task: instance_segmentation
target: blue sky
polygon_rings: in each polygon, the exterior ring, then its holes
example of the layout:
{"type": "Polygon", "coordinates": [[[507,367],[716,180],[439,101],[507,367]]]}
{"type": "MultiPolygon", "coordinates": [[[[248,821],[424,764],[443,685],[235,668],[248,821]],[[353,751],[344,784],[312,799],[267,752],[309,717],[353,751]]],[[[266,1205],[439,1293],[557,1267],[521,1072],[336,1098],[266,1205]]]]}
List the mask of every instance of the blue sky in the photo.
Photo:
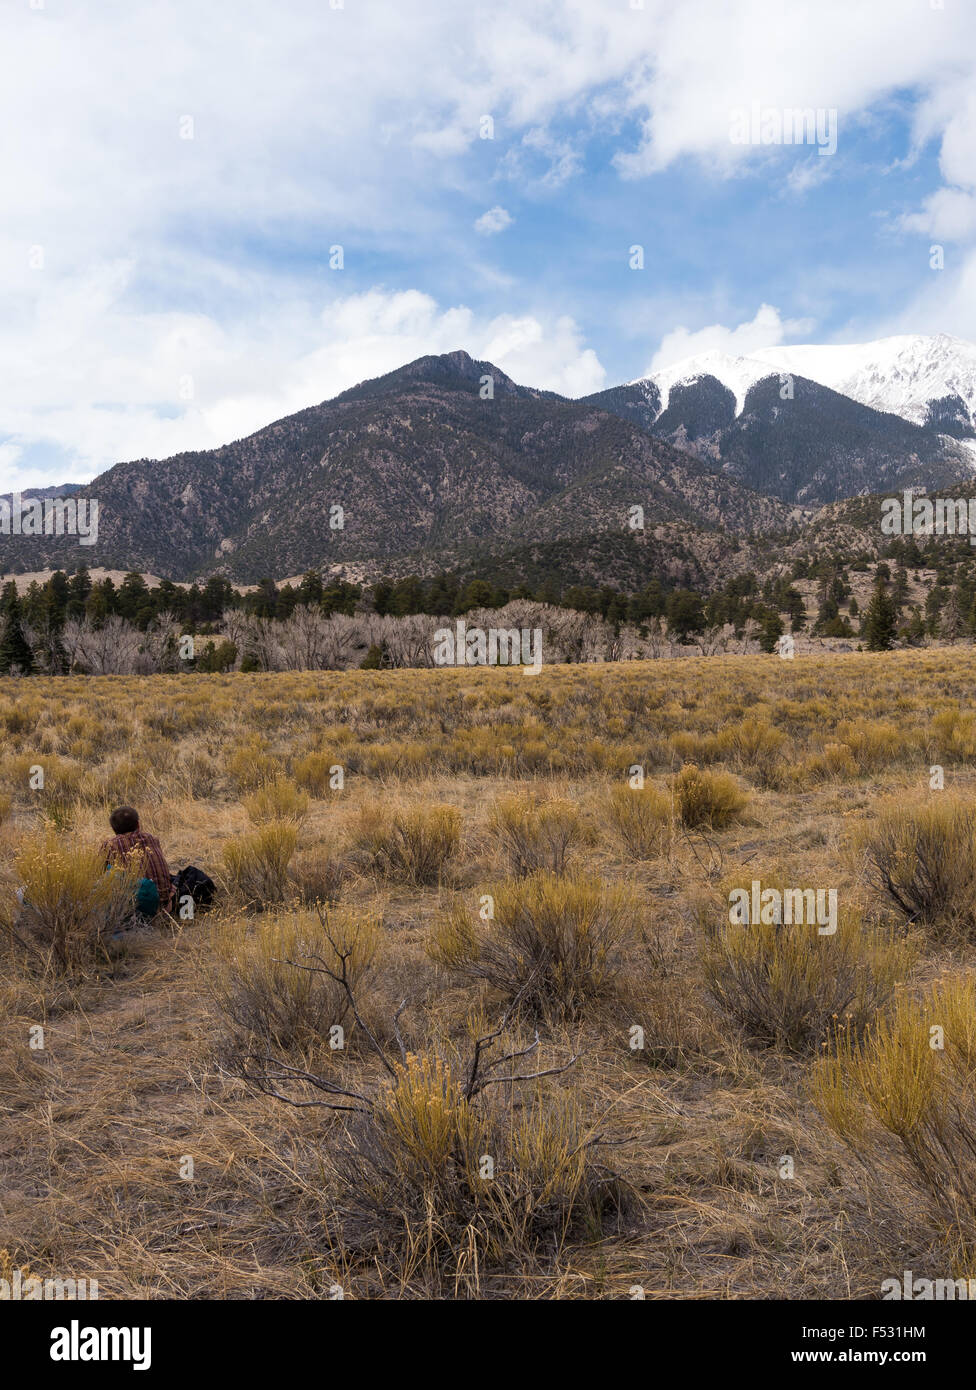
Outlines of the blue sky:
{"type": "Polygon", "coordinates": [[[463,347],[527,383],[579,396],[712,346],[739,353],[782,343],[857,341],[906,331],[976,336],[976,7],[958,0],[666,0],[499,0],[488,9],[461,10],[446,0],[218,0],[153,7],[114,0],[17,0],[0,16],[0,42],[12,63],[0,99],[0,175],[8,192],[0,218],[0,278],[6,308],[0,328],[0,489],[89,478],[118,460],[215,446],[421,354],[463,347]],[[837,150],[732,143],[731,114],[756,102],[774,112],[803,107],[837,111],[837,150]],[[944,246],[944,270],[930,268],[931,245],[944,246]],[[629,268],[632,245],[643,246],[644,270],[629,268]],[[343,246],[343,269],[329,268],[330,246],[343,246]]]}

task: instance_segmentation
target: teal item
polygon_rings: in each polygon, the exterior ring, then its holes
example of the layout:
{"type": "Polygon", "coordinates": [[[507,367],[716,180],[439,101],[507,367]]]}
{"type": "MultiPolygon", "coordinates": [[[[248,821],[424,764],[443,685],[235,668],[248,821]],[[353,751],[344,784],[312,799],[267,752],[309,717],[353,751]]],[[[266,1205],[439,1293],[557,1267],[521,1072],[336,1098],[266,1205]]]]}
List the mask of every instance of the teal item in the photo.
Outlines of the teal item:
{"type": "Polygon", "coordinates": [[[142,878],[137,885],[136,896],[136,906],[138,911],[146,917],[154,917],[158,911],[160,906],[160,897],[158,888],[152,879],[142,878]]]}

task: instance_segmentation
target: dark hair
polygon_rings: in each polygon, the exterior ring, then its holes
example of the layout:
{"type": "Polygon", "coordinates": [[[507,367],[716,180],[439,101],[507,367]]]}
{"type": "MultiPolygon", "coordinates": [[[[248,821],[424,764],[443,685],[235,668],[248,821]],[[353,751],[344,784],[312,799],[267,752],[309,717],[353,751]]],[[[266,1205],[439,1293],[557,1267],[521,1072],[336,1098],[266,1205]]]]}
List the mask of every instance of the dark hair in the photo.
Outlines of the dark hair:
{"type": "Polygon", "coordinates": [[[138,830],[140,822],[138,810],[130,806],[122,806],[112,812],[109,818],[110,826],[116,835],[124,835],[138,830]]]}

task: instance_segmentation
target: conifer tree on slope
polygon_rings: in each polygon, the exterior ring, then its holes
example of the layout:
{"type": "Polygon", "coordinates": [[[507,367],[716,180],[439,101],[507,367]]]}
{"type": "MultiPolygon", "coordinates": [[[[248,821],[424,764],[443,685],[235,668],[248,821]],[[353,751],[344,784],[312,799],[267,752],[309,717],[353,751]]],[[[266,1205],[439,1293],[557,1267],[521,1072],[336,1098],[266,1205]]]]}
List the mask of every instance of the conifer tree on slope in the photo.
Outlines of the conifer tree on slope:
{"type": "Polygon", "coordinates": [[[14,671],[27,675],[34,671],[33,653],[23,631],[21,606],[16,586],[11,582],[5,587],[0,615],[0,674],[9,674],[14,671]]]}
{"type": "Polygon", "coordinates": [[[897,614],[895,604],[888,591],[883,578],[878,578],[873,595],[865,613],[861,630],[866,640],[867,649],[871,651],[889,650],[893,645],[897,623],[897,614]]]}

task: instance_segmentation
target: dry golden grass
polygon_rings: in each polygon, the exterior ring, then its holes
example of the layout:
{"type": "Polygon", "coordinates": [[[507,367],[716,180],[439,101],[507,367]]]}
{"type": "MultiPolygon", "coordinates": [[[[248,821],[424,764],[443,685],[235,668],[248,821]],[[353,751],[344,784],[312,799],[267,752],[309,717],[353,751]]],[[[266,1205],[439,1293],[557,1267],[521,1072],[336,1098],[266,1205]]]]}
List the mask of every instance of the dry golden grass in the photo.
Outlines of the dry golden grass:
{"type": "Polygon", "coordinates": [[[491,808],[488,823],[491,831],[507,857],[509,870],[516,878],[544,870],[559,874],[563,873],[573,852],[587,837],[586,827],[576,805],[564,798],[539,796],[531,791],[501,798],[491,808]]]}
{"type": "Polygon", "coordinates": [[[900,799],[879,805],[877,816],[859,827],[853,843],[854,852],[866,863],[873,884],[884,902],[893,907],[907,923],[917,923],[934,937],[973,934],[976,929],[976,813],[972,801],[941,791],[920,805],[905,805],[900,799]]]}
{"type": "Polygon", "coordinates": [[[625,963],[627,946],[638,937],[644,904],[623,885],[604,885],[599,879],[542,871],[494,886],[481,898],[482,910],[475,915],[462,898],[439,920],[431,936],[431,959],[467,978],[485,981],[509,1001],[540,1016],[578,1017],[588,1000],[609,990],[625,963]]]}
{"type": "Polygon", "coordinates": [[[421,887],[437,884],[460,845],[462,819],[456,808],[447,805],[394,807],[385,802],[363,806],[352,830],[352,846],[372,869],[393,880],[421,887]]]}
{"type": "Polygon", "coordinates": [[[748,798],[731,774],[702,770],[688,762],[672,780],[671,788],[676,816],[686,828],[724,829],[740,817],[746,805],[748,798]]]}
{"type": "Polygon", "coordinates": [[[849,907],[841,912],[833,935],[822,935],[816,923],[790,926],[722,923],[704,942],[702,950],[703,973],[710,998],[753,1040],[799,1054],[813,1052],[840,1030],[859,1038],[887,1006],[897,987],[907,979],[915,960],[912,946],[889,929],[865,925],[859,909],[849,907]]]}
{"type": "Polygon", "coordinates": [[[21,886],[22,902],[9,902],[3,906],[3,923],[13,955],[21,957],[26,970],[59,975],[103,969],[111,965],[114,935],[121,931],[133,913],[135,888],[139,875],[134,868],[114,867],[107,873],[105,857],[96,844],[71,843],[48,828],[45,832],[24,838],[14,859],[14,872],[21,886]]]}
{"type": "Polygon", "coordinates": [[[223,861],[230,893],[255,909],[280,904],[288,898],[290,883],[288,870],[298,844],[298,829],[296,825],[283,820],[270,820],[253,830],[230,841],[223,847],[223,861]]]}
{"type": "MultiPolygon", "coordinates": [[[[878,885],[866,845],[898,802],[898,884],[914,883],[919,825],[948,828],[976,790],[976,739],[969,709],[976,654],[964,647],[876,656],[737,658],[547,669],[534,678],[501,670],[0,681],[0,903],[10,926],[40,843],[65,869],[105,835],[110,805],[133,800],[175,864],[198,862],[226,888],[212,913],[125,941],[107,966],[46,970],[5,936],[0,944],[0,1148],[4,1267],[99,1280],[102,1297],[329,1298],[523,1298],[712,1298],[878,1297],[881,1281],[907,1268],[936,1278],[971,1266],[973,1209],[963,1156],[970,1132],[973,934],[961,929],[975,893],[956,851],[942,866],[954,930],[914,925],[878,885]],[[756,930],[723,942],[728,883],[771,880],[836,888],[847,929],[814,942],[756,930]],[[334,901],[324,919],[363,926],[362,957],[349,955],[355,1011],[312,903],[334,901]],[[531,952],[557,990],[506,1018],[531,952]],[[476,1041],[502,1030],[484,1052],[500,1083],[464,1098],[476,1041]],[[830,1026],[851,974],[863,985],[855,1029],[830,1026]],[[428,954],[451,918],[466,925],[447,969],[428,954]],[[744,989],[759,987],[770,1026],[758,1037],[740,1008],[744,989]],[[353,1111],[289,1104],[259,1089],[261,1078],[293,1101],[349,1099],[353,1111]],[[606,903],[635,902],[624,931],[604,933],[606,903]],[[239,1063],[242,1038],[266,1061],[258,1079],[239,1063]],[[528,915],[541,873],[554,912],[528,915]],[[515,972],[478,971],[487,945],[515,972]],[[589,882],[588,912],[573,913],[573,884],[589,882]],[[301,970],[314,950],[334,975],[301,970]],[[946,791],[930,789],[932,764],[944,767],[946,791]],[[945,1052],[928,1049],[933,1025],[944,1028],[945,1052]],[[478,915],[485,894],[496,897],[494,922],[478,915]],[[343,1026],[343,1047],[332,1048],[325,1024],[343,1026]],[[834,1038],[819,1063],[802,1049],[834,1038]],[[803,1047],[794,1052],[792,1018],[802,1020],[803,1047]],[[628,785],[634,766],[644,769],[643,791],[628,785]]],[[[83,940],[100,938],[97,912],[71,919],[83,940]]]]}
{"type": "Polygon", "coordinates": [[[814,1073],[814,1095],[831,1128],[845,1141],[866,1170],[878,1200],[888,1202],[907,1191],[912,1197],[910,1212],[923,1212],[931,1229],[946,1238],[953,1278],[972,1278],[976,1272],[976,1178],[972,1161],[976,1137],[976,1096],[972,1087],[976,1066],[976,981],[969,974],[938,981],[919,998],[902,996],[892,1017],[880,1017],[867,1037],[841,1036],[814,1073]]]}
{"type": "Polygon", "coordinates": [[[635,787],[625,783],[612,788],[607,809],[609,820],[627,853],[636,860],[654,859],[663,853],[673,835],[673,796],[653,784],[635,787]]]}
{"type": "Polygon", "coordinates": [[[252,825],[258,826],[277,821],[290,822],[300,828],[307,816],[309,807],[309,797],[293,784],[281,777],[263,784],[254,792],[243,799],[244,810],[252,825]]]}
{"type": "Polygon", "coordinates": [[[213,983],[215,1002],[229,1024],[232,1046],[245,1051],[254,1048],[309,1049],[328,1041],[333,1027],[348,1027],[349,1001],[343,989],[316,967],[321,960],[333,963],[346,952],[349,983],[360,991],[376,958],[381,932],[379,920],[371,916],[359,918],[338,910],[320,916],[314,912],[268,914],[249,927],[247,921],[229,915],[218,921],[213,936],[216,967],[213,983]]]}

